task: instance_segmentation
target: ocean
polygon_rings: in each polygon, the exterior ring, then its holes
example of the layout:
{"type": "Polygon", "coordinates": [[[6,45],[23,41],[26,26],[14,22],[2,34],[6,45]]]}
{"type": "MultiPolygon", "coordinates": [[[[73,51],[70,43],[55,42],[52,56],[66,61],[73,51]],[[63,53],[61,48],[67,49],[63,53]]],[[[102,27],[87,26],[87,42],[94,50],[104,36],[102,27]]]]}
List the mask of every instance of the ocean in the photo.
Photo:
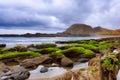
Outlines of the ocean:
{"type": "Polygon", "coordinates": [[[57,41],[62,41],[75,40],[84,40],[93,39],[97,39],[102,38],[98,36],[96,37],[0,37],[0,44],[6,44],[7,46],[5,47],[11,47],[19,45],[24,45],[25,46],[31,44],[36,44],[49,43],[55,43],[57,41]]]}

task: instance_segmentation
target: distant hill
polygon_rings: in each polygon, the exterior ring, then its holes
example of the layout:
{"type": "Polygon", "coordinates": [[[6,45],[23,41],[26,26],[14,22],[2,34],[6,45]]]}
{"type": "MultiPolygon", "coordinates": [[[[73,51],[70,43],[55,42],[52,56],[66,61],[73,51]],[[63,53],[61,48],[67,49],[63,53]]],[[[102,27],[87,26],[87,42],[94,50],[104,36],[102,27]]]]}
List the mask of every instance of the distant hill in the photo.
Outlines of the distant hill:
{"type": "Polygon", "coordinates": [[[75,24],[71,25],[68,29],[65,29],[67,30],[62,33],[68,35],[73,36],[89,36],[94,34],[94,31],[92,27],[88,25],[84,24],[75,24]]]}
{"type": "Polygon", "coordinates": [[[95,33],[101,35],[120,35],[120,29],[116,30],[112,30],[108,29],[98,26],[98,27],[93,28],[95,33]]]}

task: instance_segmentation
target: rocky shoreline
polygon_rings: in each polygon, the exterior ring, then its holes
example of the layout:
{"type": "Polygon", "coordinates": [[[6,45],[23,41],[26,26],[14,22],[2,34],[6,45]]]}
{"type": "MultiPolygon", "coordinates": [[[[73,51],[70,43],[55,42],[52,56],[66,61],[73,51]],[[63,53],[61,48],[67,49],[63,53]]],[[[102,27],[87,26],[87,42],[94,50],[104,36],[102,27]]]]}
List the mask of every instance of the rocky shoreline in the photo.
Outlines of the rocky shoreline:
{"type": "MultiPolygon", "coordinates": [[[[0,78],[3,78],[0,80],[7,80],[9,78],[15,78],[11,80],[25,80],[30,76],[29,69],[35,69],[40,65],[46,65],[46,63],[49,67],[53,63],[58,64],[53,66],[71,67],[72,67],[75,62],[78,61],[82,63],[85,62],[89,61],[91,62],[93,58],[98,57],[100,57],[106,55],[106,54],[116,52],[113,50],[119,49],[120,47],[120,37],[109,37],[111,38],[96,39],[98,40],[93,39],[89,40],[84,40],[70,41],[66,41],[62,42],[60,41],[55,43],[64,44],[68,44],[66,45],[58,47],[56,44],[33,44],[26,46],[28,47],[22,46],[17,46],[10,48],[6,48],[5,46],[7,45],[3,44],[0,44],[0,78]],[[15,68],[14,69],[9,67],[10,65],[9,64],[21,65],[17,68],[17,72],[15,68]],[[20,68],[21,66],[22,68],[22,69],[20,68]],[[9,70],[6,70],[7,69],[9,70]],[[23,74],[25,75],[22,75],[23,74]],[[23,76],[20,76],[21,75],[23,76]]],[[[45,67],[43,70],[40,70],[43,72],[48,70],[45,67]]],[[[67,79],[65,80],[69,80],[71,79],[67,79]]],[[[96,79],[98,80],[100,80],[101,79],[96,79]]],[[[92,65],[91,63],[90,67],[92,65]]],[[[91,68],[90,70],[93,68],[89,67],[91,68]]],[[[94,80],[96,80],[95,79],[91,79],[94,80]]],[[[41,80],[43,79],[38,79],[41,80]]]]}

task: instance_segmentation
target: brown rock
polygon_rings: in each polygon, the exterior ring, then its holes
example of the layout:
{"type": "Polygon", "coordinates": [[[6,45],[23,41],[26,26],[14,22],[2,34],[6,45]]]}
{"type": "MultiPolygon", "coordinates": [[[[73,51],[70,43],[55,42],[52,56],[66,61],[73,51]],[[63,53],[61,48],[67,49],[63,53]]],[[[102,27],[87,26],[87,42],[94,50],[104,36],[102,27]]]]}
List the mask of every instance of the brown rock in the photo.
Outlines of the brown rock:
{"type": "Polygon", "coordinates": [[[5,65],[3,62],[0,62],[0,74],[1,74],[6,66],[5,65]]]}
{"type": "Polygon", "coordinates": [[[66,57],[65,57],[61,59],[61,65],[67,67],[72,67],[73,65],[73,61],[66,57]]]}
{"type": "Polygon", "coordinates": [[[27,59],[21,62],[22,63],[20,64],[26,68],[34,68],[39,65],[43,63],[43,64],[47,63],[51,63],[52,61],[52,59],[48,56],[50,55],[44,55],[40,57],[36,57],[31,59],[27,59]]]}

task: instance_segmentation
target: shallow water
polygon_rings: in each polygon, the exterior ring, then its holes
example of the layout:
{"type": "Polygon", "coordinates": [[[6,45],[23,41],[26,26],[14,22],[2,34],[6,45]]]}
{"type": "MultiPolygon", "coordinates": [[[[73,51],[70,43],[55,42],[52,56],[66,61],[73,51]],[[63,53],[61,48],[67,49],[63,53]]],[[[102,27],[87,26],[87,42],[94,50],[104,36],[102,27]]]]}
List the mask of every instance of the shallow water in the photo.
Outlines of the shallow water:
{"type": "Polygon", "coordinates": [[[30,71],[30,75],[31,74],[29,78],[49,78],[57,76],[65,73],[66,71],[67,73],[67,70],[63,68],[59,67],[50,67],[48,68],[48,72],[42,73],[40,73],[40,69],[44,66],[40,65],[37,69],[30,71]]]}
{"type": "Polygon", "coordinates": [[[117,80],[120,80],[120,69],[117,76],[117,80]]]}
{"type": "Polygon", "coordinates": [[[94,39],[98,39],[102,37],[97,36],[99,37],[0,37],[0,43],[4,43],[7,44],[7,47],[12,47],[18,45],[24,45],[35,44],[48,43],[55,43],[57,41],[61,41],[74,40],[81,40],[94,39]]]}
{"type": "MultiPolygon", "coordinates": [[[[48,72],[42,73],[40,73],[40,69],[44,66],[40,65],[39,67],[38,65],[38,68],[29,72],[32,74],[30,75],[29,79],[34,78],[49,78],[57,76],[63,74],[67,72],[67,69],[66,69],[62,67],[50,67],[48,68],[48,72]]],[[[87,68],[88,66],[88,62],[86,63],[79,63],[78,65],[78,63],[73,66],[72,70],[77,69],[83,68],[87,68]]]]}

